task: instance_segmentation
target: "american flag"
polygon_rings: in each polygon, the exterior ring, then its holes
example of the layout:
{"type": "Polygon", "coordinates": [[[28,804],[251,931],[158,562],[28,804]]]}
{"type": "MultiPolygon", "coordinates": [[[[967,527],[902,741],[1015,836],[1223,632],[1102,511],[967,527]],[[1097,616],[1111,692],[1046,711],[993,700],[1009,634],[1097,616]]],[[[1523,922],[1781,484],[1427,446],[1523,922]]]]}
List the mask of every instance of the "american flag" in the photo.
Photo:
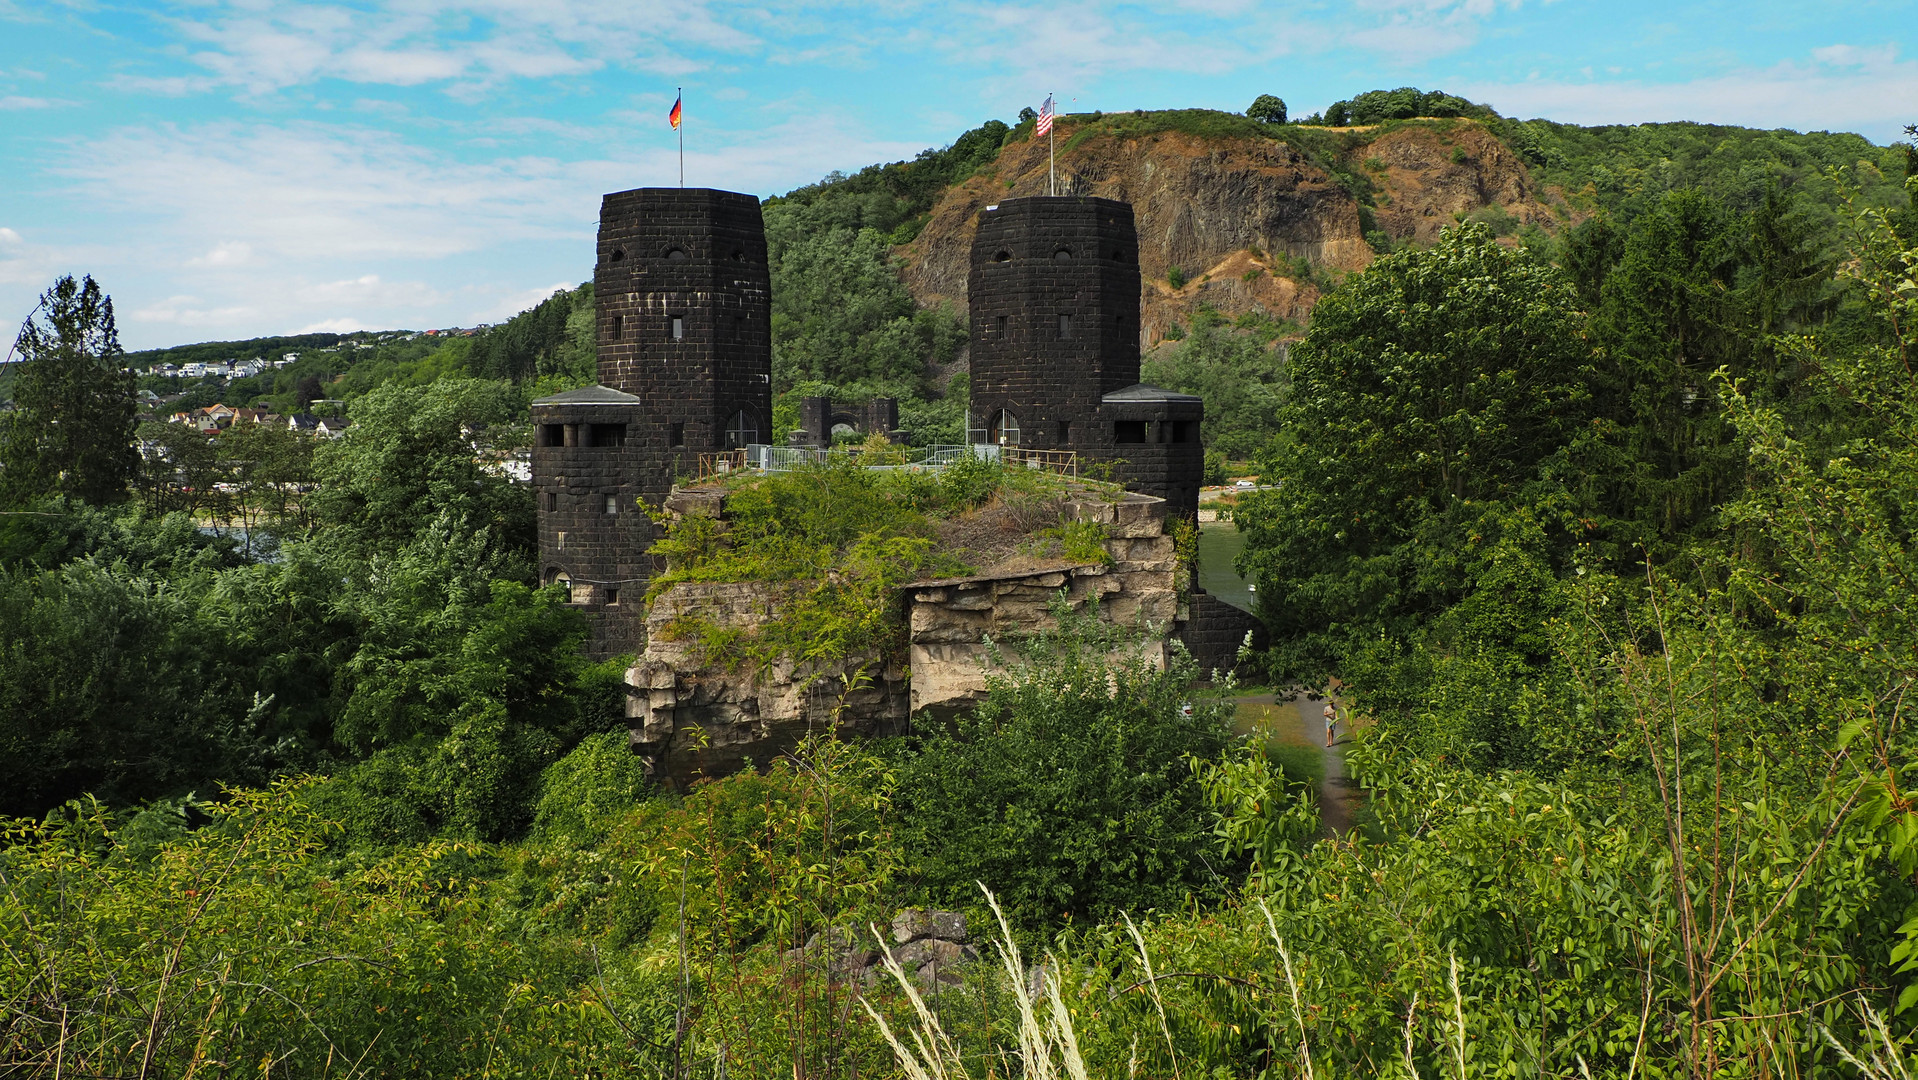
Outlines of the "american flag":
{"type": "Polygon", "coordinates": [[[1035,135],[1046,135],[1050,133],[1053,121],[1054,107],[1052,95],[1048,95],[1039,111],[1035,131],[1035,135]]]}

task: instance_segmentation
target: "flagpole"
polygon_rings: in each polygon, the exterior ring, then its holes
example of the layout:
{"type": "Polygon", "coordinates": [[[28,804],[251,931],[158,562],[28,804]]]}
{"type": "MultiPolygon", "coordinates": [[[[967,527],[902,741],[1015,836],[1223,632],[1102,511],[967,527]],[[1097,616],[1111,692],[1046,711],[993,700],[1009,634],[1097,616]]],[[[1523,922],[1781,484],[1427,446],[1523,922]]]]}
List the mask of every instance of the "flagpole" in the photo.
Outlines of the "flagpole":
{"type": "MultiPolygon", "coordinates": [[[[1049,195],[1056,196],[1056,177],[1054,151],[1055,139],[1053,131],[1053,124],[1048,124],[1048,153],[1049,195]]],[[[1053,113],[1052,119],[1056,124],[1056,98],[1050,92],[1047,98],[1053,113]]]]}
{"type": "Polygon", "coordinates": [[[684,142],[683,119],[683,87],[679,87],[676,100],[682,110],[680,122],[675,126],[678,137],[680,186],[683,190],[685,185],[684,180],[684,142]]]}

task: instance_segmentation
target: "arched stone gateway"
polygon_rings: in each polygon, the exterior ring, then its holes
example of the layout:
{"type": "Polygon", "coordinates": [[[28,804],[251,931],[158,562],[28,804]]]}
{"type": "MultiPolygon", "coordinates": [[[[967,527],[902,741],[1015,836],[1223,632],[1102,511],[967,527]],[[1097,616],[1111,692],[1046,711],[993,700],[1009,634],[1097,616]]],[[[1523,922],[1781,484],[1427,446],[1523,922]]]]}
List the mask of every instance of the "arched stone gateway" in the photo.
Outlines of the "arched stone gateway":
{"type": "Polygon", "coordinates": [[[874,398],[861,405],[838,403],[827,397],[815,396],[800,399],[800,426],[788,435],[787,444],[793,446],[827,447],[833,444],[835,429],[843,426],[862,436],[878,433],[903,443],[903,433],[898,430],[898,411],[896,398],[874,398]]]}

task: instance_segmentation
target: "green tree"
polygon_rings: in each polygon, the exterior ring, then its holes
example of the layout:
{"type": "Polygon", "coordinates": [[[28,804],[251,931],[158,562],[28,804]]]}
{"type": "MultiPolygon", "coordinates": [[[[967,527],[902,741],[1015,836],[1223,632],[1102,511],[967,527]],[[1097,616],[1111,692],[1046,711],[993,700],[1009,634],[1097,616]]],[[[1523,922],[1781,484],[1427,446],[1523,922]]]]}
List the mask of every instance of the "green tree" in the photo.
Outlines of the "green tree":
{"type": "Polygon", "coordinates": [[[1275,124],[1284,124],[1287,120],[1287,107],[1283,99],[1271,94],[1260,94],[1246,111],[1246,115],[1252,119],[1275,124]]]}
{"type": "Polygon", "coordinates": [[[1187,757],[1214,758],[1229,741],[1231,704],[1207,700],[1195,692],[1197,666],[1180,651],[1162,671],[1147,661],[1138,644],[1089,613],[1072,613],[1062,599],[1054,608],[1061,630],[1016,643],[1006,671],[990,680],[985,701],[947,726],[935,725],[913,744],[896,746],[898,836],[932,903],[976,907],[978,881],[995,890],[1014,920],[1029,930],[1116,917],[1119,912],[1172,908],[1217,880],[1203,858],[1213,843],[1205,793],[1187,757]]]}
{"type": "Polygon", "coordinates": [[[89,275],[81,283],[66,275],[41,296],[40,305],[21,330],[15,344],[20,366],[13,385],[15,408],[0,439],[0,493],[15,501],[43,494],[59,493],[103,504],[123,502],[136,471],[134,378],[124,365],[111,300],[89,275]]]}
{"type": "Polygon", "coordinates": [[[1570,283],[1557,270],[1500,245],[1483,224],[1448,229],[1432,249],[1383,256],[1320,302],[1309,335],[1290,351],[1291,392],[1278,417],[1286,433],[1260,457],[1264,480],[1275,487],[1247,498],[1235,516],[1248,535],[1244,566],[1258,576],[1261,608],[1279,640],[1291,639],[1295,662],[1325,663],[1337,650],[1333,642],[1372,639],[1384,628],[1403,630],[1455,603],[1469,590],[1465,573],[1487,517],[1510,499],[1551,502],[1558,487],[1551,470],[1581,431],[1591,406],[1585,390],[1594,358],[1570,283]]]}
{"type": "Polygon", "coordinates": [[[1140,375],[1146,383],[1200,396],[1205,400],[1204,445],[1239,460],[1252,458],[1278,431],[1278,409],[1285,391],[1285,347],[1276,341],[1283,326],[1254,312],[1230,324],[1207,308],[1194,317],[1189,334],[1177,341],[1161,345],[1146,356],[1140,375]]]}
{"type": "MultiPolygon", "coordinates": [[[[450,514],[468,530],[484,530],[501,549],[527,555],[535,548],[532,492],[483,467],[475,441],[476,429],[520,419],[525,402],[503,383],[448,378],[422,387],[383,385],[351,404],[352,425],[341,437],[325,442],[315,451],[313,468],[320,487],[310,497],[316,525],[363,553],[400,551],[442,514],[450,514]]],[[[530,567],[513,575],[530,575],[530,567]]]]}

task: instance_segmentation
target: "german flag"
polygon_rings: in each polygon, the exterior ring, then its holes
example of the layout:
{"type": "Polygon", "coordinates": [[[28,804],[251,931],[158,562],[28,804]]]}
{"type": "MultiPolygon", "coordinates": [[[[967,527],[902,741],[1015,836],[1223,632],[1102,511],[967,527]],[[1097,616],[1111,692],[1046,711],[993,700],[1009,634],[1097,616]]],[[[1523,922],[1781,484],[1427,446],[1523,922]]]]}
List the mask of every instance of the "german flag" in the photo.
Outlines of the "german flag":
{"type": "Polygon", "coordinates": [[[669,123],[671,128],[677,130],[681,124],[683,95],[676,97],[675,102],[669,113],[669,123]]]}

